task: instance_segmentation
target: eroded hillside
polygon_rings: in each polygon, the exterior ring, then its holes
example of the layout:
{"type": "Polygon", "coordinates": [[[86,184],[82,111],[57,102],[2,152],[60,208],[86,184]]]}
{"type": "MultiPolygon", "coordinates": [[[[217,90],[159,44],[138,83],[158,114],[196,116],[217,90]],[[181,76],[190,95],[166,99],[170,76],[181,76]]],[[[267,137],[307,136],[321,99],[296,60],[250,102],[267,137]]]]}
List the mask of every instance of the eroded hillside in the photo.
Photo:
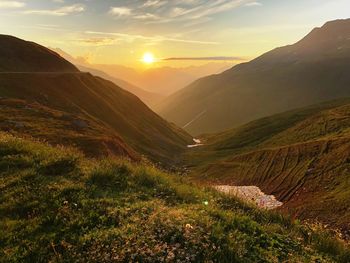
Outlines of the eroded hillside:
{"type": "Polygon", "coordinates": [[[239,128],[207,138],[206,145],[191,152],[189,156],[198,161],[193,173],[196,178],[202,181],[218,184],[245,185],[257,185],[266,193],[275,195],[280,201],[284,202],[282,209],[303,219],[319,220],[325,223],[342,228],[347,232],[350,228],[350,211],[347,204],[350,196],[350,105],[347,99],[278,115],[256,121],[239,128]]]}

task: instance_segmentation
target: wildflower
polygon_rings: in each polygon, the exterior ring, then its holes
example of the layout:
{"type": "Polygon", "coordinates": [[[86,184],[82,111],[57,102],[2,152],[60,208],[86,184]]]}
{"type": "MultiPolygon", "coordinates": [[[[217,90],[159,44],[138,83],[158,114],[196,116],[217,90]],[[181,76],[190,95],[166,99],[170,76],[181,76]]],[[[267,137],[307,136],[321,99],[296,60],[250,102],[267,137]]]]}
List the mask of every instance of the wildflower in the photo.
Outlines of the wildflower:
{"type": "Polygon", "coordinates": [[[208,201],[204,201],[203,204],[207,206],[209,203],[208,201]]]}
{"type": "Polygon", "coordinates": [[[188,231],[189,230],[193,229],[193,226],[190,224],[186,224],[185,227],[188,231]]]}

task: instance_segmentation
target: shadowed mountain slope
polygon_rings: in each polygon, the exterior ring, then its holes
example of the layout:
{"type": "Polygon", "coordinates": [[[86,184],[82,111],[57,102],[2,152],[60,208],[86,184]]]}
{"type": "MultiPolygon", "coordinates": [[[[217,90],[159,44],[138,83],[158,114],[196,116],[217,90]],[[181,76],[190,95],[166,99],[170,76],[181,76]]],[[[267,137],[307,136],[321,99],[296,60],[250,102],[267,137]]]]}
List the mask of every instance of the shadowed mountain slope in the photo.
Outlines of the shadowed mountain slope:
{"type": "Polygon", "coordinates": [[[338,101],[325,103],[299,110],[288,112],[251,122],[241,127],[216,135],[209,136],[203,141],[206,145],[192,151],[190,160],[196,160],[192,165],[197,165],[193,172],[195,179],[216,184],[249,185],[257,185],[266,193],[274,195],[285,204],[281,208],[303,219],[317,219],[327,224],[341,228],[349,234],[350,211],[347,204],[350,197],[350,105],[350,98],[338,101]]]}
{"type": "Polygon", "coordinates": [[[159,104],[165,97],[163,95],[147,91],[140,88],[128,82],[121,79],[115,78],[102,71],[95,69],[83,66],[77,65],[77,66],[81,71],[85,72],[89,72],[94,75],[111,81],[118,86],[130,92],[140,98],[145,104],[151,108],[155,105],[159,104]]]}
{"type": "Polygon", "coordinates": [[[159,94],[147,91],[128,82],[122,79],[114,77],[101,70],[93,68],[93,65],[86,64],[82,60],[75,58],[61,49],[57,48],[48,48],[61,55],[65,59],[76,66],[80,70],[84,72],[88,72],[94,75],[111,81],[118,86],[132,93],[141,99],[144,103],[150,107],[154,105],[159,104],[165,96],[159,94]]]}
{"type": "Polygon", "coordinates": [[[74,65],[63,59],[60,55],[48,49],[33,42],[27,41],[22,40],[12,36],[4,35],[0,35],[0,72],[80,72],[74,65]]]}
{"type": "Polygon", "coordinates": [[[220,74],[206,77],[198,80],[182,90],[167,98],[156,110],[165,118],[181,126],[186,126],[186,130],[196,135],[211,132],[216,132],[242,124],[252,120],[280,112],[333,99],[350,96],[350,19],[328,22],[321,28],[314,29],[310,34],[296,44],[275,49],[250,62],[238,65],[220,74]]]}
{"type": "MultiPolygon", "coordinates": [[[[145,155],[154,161],[174,162],[178,161],[179,153],[186,149],[186,145],[191,141],[191,137],[186,133],[165,121],[153,112],[134,95],[120,88],[111,82],[87,73],[75,72],[66,72],[75,67],[54,53],[33,43],[15,39],[17,41],[22,41],[20,47],[10,52],[15,64],[23,49],[27,52],[32,49],[34,54],[36,49],[42,50],[48,67],[39,68],[42,65],[36,65],[31,72],[7,72],[0,72],[0,96],[9,99],[19,99],[31,103],[36,103],[50,109],[74,115],[78,118],[85,119],[94,123],[99,123],[95,127],[99,126],[104,127],[100,132],[104,134],[106,129],[119,138],[124,141],[122,148],[127,145],[137,152],[145,155]],[[58,72],[44,72],[48,69],[58,69],[58,72]],[[59,71],[61,65],[69,65],[59,71]]],[[[32,69],[32,62],[23,62],[23,68],[32,69]]],[[[6,69],[7,60],[0,60],[0,68],[6,69]]],[[[8,36],[0,37],[4,44],[10,38],[8,36]]],[[[4,45],[6,50],[10,44],[4,45]]]]}

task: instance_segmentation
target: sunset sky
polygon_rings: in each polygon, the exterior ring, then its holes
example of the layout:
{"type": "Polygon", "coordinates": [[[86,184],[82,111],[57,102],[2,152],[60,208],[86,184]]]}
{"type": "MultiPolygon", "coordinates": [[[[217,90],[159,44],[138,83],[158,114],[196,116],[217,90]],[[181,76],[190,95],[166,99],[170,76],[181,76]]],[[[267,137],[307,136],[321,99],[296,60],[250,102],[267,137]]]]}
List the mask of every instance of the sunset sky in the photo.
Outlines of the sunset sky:
{"type": "Polygon", "coordinates": [[[295,42],[309,32],[313,27],[320,26],[327,21],[350,16],[350,0],[190,0],[66,0],[28,0],[8,1],[0,0],[0,33],[7,34],[34,41],[49,47],[59,48],[77,57],[82,57],[92,63],[109,64],[118,64],[137,67],[142,64],[141,60],[145,53],[152,53],[158,65],[175,66],[226,60],[235,61],[250,59],[275,47],[295,42]]]}

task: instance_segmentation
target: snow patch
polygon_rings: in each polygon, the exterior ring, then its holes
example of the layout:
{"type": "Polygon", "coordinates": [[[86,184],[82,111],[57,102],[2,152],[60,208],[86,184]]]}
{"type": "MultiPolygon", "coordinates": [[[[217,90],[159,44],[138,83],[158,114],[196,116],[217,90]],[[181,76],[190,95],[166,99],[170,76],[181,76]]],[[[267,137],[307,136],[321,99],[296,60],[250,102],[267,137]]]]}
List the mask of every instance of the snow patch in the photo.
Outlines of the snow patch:
{"type": "Polygon", "coordinates": [[[224,193],[228,195],[232,195],[237,197],[249,203],[252,203],[256,205],[261,208],[263,208],[269,210],[274,209],[283,205],[283,203],[279,201],[272,195],[268,195],[263,192],[262,192],[260,188],[256,186],[234,186],[222,185],[214,186],[214,188],[220,192],[224,193]]]}
{"type": "Polygon", "coordinates": [[[196,143],[192,145],[187,145],[188,148],[192,148],[202,146],[205,144],[202,144],[200,139],[193,138],[193,141],[196,143]]]}

